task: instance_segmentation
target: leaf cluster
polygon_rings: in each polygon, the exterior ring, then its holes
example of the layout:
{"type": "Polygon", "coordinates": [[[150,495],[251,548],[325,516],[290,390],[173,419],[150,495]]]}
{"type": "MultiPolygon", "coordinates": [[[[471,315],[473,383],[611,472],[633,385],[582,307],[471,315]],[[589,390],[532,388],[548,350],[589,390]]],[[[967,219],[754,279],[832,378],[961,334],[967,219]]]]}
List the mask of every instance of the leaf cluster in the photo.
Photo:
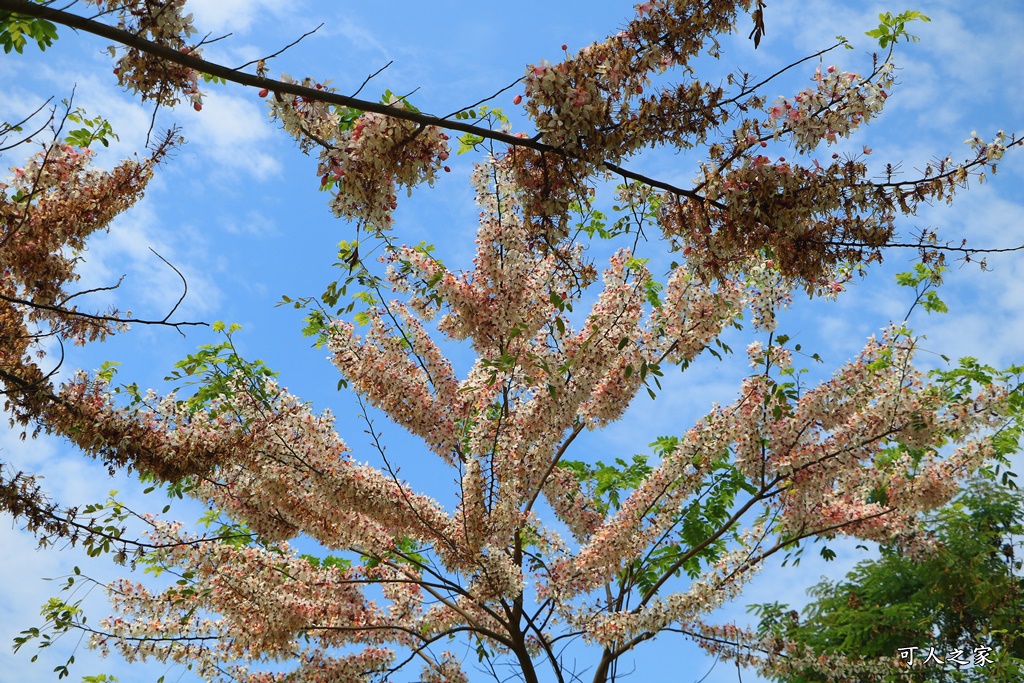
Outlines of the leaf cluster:
{"type": "Polygon", "coordinates": [[[211,409],[211,416],[215,416],[225,408],[214,405],[215,401],[224,400],[231,401],[238,376],[246,380],[246,391],[261,400],[269,399],[264,386],[265,381],[278,375],[261,360],[248,361],[239,354],[232,339],[233,333],[243,328],[235,323],[228,326],[219,321],[213,324],[213,331],[225,334],[225,340],[216,344],[201,345],[197,352],[176,363],[174,370],[164,380],[182,386],[197,386],[195,393],[183,402],[192,413],[205,408],[211,409]]]}
{"type": "MultiPolygon", "coordinates": [[[[817,654],[839,654],[854,658],[895,658],[900,648],[917,647],[950,657],[958,650],[968,653],[979,647],[992,647],[992,665],[962,669],[918,664],[902,674],[893,674],[883,680],[936,683],[1018,680],[1024,671],[1024,584],[1020,536],[1024,531],[1024,501],[1016,490],[985,478],[976,479],[953,503],[933,513],[922,532],[934,536],[938,550],[920,560],[909,556],[894,546],[882,548],[879,559],[861,562],[841,581],[823,581],[808,591],[814,600],[801,617],[787,606],[776,602],[751,606],[748,610],[759,616],[758,633],[763,636],[774,635],[808,646],[817,654]]],[[[819,673],[808,671],[774,677],[785,683],[811,683],[822,680],[819,673]]]]}
{"type": "MultiPolygon", "coordinates": [[[[3,48],[5,54],[9,54],[12,50],[21,55],[29,40],[34,41],[42,52],[51,46],[58,36],[56,26],[47,20],[31,17],[8,11],[0,11],[0,44],[3,48]]],[[[40,4],[44,4],[43,0],[34,0],[40,4]]]]}
{"type": "Polygon", "coordinates": [[[919,20],[923,22],[931,22],[930,18],[918,11],[908,10],[897,15],[887,12],[879,14],[880,23],[877,29],[866,32],[868,36],[877,39],[881,48],[885,49],[891,44],[895,44],[901,37],[910,42],[918,42],[919,38],[906,31],[905,24],[910,21],[919,20]]]}

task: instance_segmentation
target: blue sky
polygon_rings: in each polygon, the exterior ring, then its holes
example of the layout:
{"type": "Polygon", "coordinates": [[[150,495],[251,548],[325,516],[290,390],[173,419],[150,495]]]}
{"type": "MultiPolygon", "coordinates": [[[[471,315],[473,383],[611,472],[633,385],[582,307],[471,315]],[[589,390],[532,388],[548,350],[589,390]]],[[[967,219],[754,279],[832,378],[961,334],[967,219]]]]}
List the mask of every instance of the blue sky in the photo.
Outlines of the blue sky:
{"type": "MultiPolygon", "coordinates": [[[[159,171],[144,200],[91,242],[82,271],[82,287],[108,286],[125,274],[121,289],[92,299],[97,309],[111,302],[142,317],[162,318],[181,294],[179,278],[148,250],[155,249],[184,273],[190,289],[177,318],[241,323],[236,342],[244,356],[264,359],[292,392],[337,415],[339,430],[360,458],[371,460],[354,397],[336,391],[337,375],[325,356],[300,336],[301,314],[276,304],[281,296],[317,296],[334,277],[335,243],[352,235],[351,227],[331,217],[326,195],[317,191],[316,164],[270,121],[254,89],[211,87],[202,113],[185,107],[159,112],[156,129],[178,123],[189,142],[159,171]]],[[[322,22],[324,28],[269,64],[271,74],[328,79],[342,92],[353,92],[369,74],[392,62],[363,92],[375,98],[386,89],[405,94],[423,111],[447,115],[516,81],[527,63],[560,60],[563,42],[572,52],[615,31],[635,11],[629,3],[521,1],[515,4],[234,0],[188,0],[200,31],[233,36],[206,48],[207,59],[236,65],[275,51],[322,22]]],[[[1024,84],[1018,74],[1024,59],[1024,8],[999,0],[921,0],[912,6],[933,19],[910,27],[922,42],[898,47],[899,82],[882,116],[835,151],[873,147],[875,162],[901,162],[909,175],[934,156],[967,157],[965,141],[973,130],[990,140],[998,129],[1024,132],[1024,84]]],[[[47,54],[0,55],[0,120],[18,120],[52,95],[59,101],[75,90],[75,104],[109,119],[121,139],[98,157],[102,167],[143,148],[151,112],[118,89],[104,40],[65,31],[47,54]]],[[[998,366],[1024,362],[1024,262],[1018,254],[989,258],[990,273],[954,262],[940,293],[951,309],[946,316],[915,315],[910,326],[927,337],[919,364],[938,367],[946,357],[974,356],[998,366]]],[[[744,35],[725,41],[721,63],[698,65],[721,74],[739,68],[761,77],[846,35],[857,49],[827,54],[824,63],[862,72],[870,67],[871,40],[862,34],[877,25],[877,13],[908,8],[871,2],[772,0],[766,12],[767,35],[756,52],[744,35]]],[[[731,402],[747,369],[743,347],[758,338],[749,328],[726,339],[740,353],[721,363],[705,357],[684,374],[671,373],[657,402],[641,396],[622,422],[579,442],[580,452],[605,461],[643,451],[656,436],[681,433],[714,402],[731,402]]],[[[824,359],[824,376],[856,353],[888,320],[901,320],[913,298],[892,283],[892,274],[909,268],[915,254],[894,252],[835,302],[809,302],[798,295],[778,328],[824,359]]],[[[927,227],[956,242],[965,237],[976,248],[1024,244],[1024,154],[1009,153],[997,175],[946,205],[925,208],[900,224],[904,234],[927,227]]],[[[38,608],[58,587],[40,579],[65,575],[74,566],[103,581],[126,571],[71,548],[36,551],[34,539],[6,520],[0,528],[0,644],[39,621],[38,608]]],[[[396,212],[396,235],[405,243],[432,242],[450,267],[471,267],[476,212],[468,179],[474,155],[451,158],[451,171],[433,189],[419,188],[396,212]]],[[[21,442],[15,433],[0,429],[0,452],[14,466],[42,473],[56,499],[76,505],[100,500],[113,487],[136,510],[160,508],[164,503],[127,478],[114,478],[55,439],[21,442]]],[[[121,379],[161,389],[163,375],[197,345],[217,341],[210,331],[191,331],[185,339],[169,329],[139,327],[104,344],[70,351],[61,372],[95,368],[106,359],[122,361],[121,379]]],[[[834,563],[822,563],[814,550],[796,571],[774,557],[734,604],[721,611],[722,618],[748,623],[744,605],[773,600],[803,605],[806,591],[822,575],[837,577],[864,555],[848,544],[834,563]]],[[[733,666],[714,662],[689,643],[667,635],[635,655],[636,676],[667,681],[711,683],[738,680],[733,666]]],[[[432,471],[418,444],[376,416],[408,479],[441,500],[450,495],[450,476],[432,471]]],[[[31,664],[29,653],[0,648],[0,681],[49,682],[78,639],[70,635],[31,664]]],[[[117,657],[102,661],[80,647],[71,680],[106,671],[123,681],[195,680],[189,673],[157,664],[127,667],[117,657]]],[[[658,150],[629,161],[629,167],[669,182],[688,183],[700,158],[658,150]]],[[[767,89],[768,98],[797,93],[815,69],[813,62],[767,89]]],[[[515,87],[492,103],[511,114],[514,130],[531,130],[512,103],[515,87]]],[[[93,621],[109,613],[104,598],[95,590],[86,603],[93,621]]],[[[200,510],[176,503],[170,515],[192,521],[200,510]]],[[[469,355],[454,347],[456,368],[469,368],[469,355]]],[[[16,150],[3,158],[3,169],[21,163],[16,150]]]]}

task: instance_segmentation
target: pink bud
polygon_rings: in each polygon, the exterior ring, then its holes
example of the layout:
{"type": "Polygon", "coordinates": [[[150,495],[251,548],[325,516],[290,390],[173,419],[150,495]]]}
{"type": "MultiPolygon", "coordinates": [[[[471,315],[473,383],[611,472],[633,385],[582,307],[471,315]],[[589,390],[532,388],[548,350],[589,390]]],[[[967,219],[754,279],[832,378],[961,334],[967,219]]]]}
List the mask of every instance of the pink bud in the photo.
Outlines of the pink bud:
{"type": "Polygon", "coordinates": [[[202,104],[199,102],[194,102],[193,106],[194,110],[198,112],[202,110],[202,104]]]}
{"type": "Polygon", "coordinates": [[[513,104],[515,105],[519,105],[522,101],[522,96],[520,95],[516,95],[513,99],[513,104]]]}
{"type": "Polygon", "coordinates": [[[269,90],[265,88],[263,88],[258,93],[259,97],[264,98],[268,96],[269,92],[269,90]]]}

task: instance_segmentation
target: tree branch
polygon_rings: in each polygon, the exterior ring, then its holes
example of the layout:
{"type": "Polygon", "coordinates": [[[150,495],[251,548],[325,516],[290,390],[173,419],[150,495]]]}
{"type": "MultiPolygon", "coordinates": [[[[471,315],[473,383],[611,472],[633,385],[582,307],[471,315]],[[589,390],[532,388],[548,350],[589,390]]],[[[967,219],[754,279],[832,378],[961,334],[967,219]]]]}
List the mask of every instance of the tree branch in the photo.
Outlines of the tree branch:
{"type": "MultiPolygon", "coordinates": [[[[459,121],[338,94],[250,74],[202,59],[153,42],[127,31],[68,12],[40,5],[28,0],[0,0],[0,9],[46,20],[112,40],[120,44],[137,49],[164,60],[242,85],[317,101],[380,114],[425,125],[472,134],[513,146],[530,148],[542,152],[568,156],[562,149],[535,140],[459,121]]],[[[606,162],[605,167],[623,176],[681,196],[703,200],[699,194],[628,170],[606,162]]]]}

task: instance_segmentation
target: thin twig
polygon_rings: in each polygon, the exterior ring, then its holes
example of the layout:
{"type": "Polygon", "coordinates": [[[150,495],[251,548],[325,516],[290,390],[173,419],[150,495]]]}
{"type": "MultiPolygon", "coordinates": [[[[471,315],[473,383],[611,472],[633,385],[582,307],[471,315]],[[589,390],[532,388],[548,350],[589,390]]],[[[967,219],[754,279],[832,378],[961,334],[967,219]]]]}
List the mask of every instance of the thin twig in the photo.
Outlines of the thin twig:
{"type": "Polygon", "coordinates": [[[325,25],[322,23],[313,29],[308,31],[292,42],[275,52],[265,57],[250,61],[234,69],[234,70],[239,72],[243,69],[251,65],[267,61],[280,55],[303,40],[317,31],[325,25]]]}
{"type": "Polygon", "coordinates": [[[378,75],[393,64],[393,60],[389,60],[385,65],[366,77],[363,82],[355,92],[350,97],[356,97],[369,82],[378,75]]]}

